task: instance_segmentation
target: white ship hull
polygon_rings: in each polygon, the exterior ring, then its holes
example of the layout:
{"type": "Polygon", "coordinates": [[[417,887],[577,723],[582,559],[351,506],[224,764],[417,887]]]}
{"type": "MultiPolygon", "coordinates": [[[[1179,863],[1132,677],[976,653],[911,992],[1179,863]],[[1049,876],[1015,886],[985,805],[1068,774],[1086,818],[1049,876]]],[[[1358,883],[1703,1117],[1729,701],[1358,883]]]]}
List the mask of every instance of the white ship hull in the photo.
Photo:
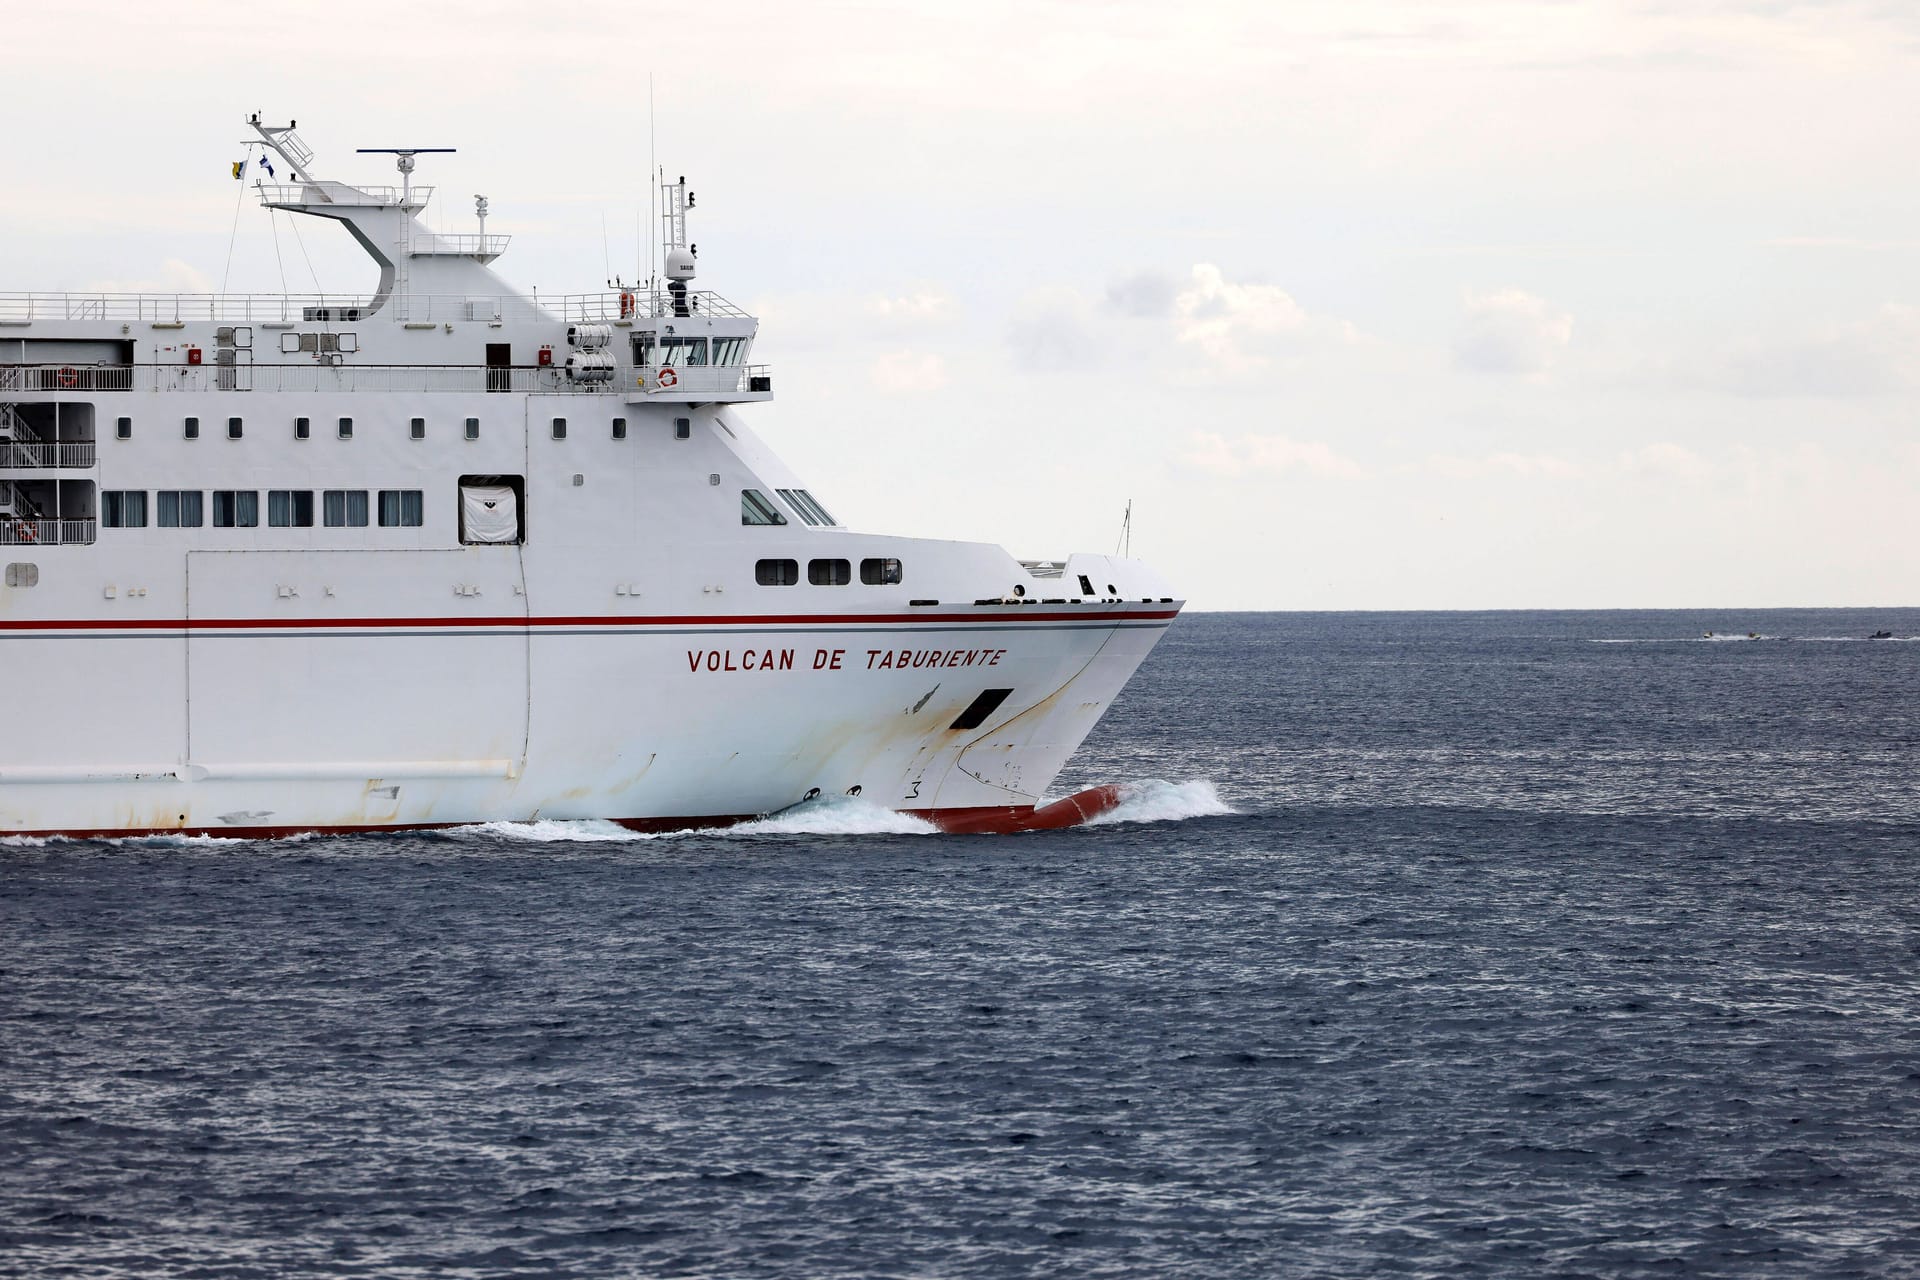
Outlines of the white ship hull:
{"type": "MultiPolygon", "coordinates": [[[[815,796],[849,794],[954,827],[1017,828],[1165,628],[1169,610],[1113,605],[1099,619],[1036,606],[869,619],[600,617],[354,619],[342,622],[215,619],[46,629],[9,622],[7,645],[26,671],[90,676],[89,704],[110,710],[111,733],[73,717],[0,767],[0,827],[16,833],[121,834],[180,831],[254,835],[556,818],[605,818],[646,829],[724,823],[778,810],[815,796]],[[984,688],[1016,690],[986,725],[967,731],[949,727],[984,688]]],[[[50,678],[22,709],[59,715],[63,681],[50,678]]]]}

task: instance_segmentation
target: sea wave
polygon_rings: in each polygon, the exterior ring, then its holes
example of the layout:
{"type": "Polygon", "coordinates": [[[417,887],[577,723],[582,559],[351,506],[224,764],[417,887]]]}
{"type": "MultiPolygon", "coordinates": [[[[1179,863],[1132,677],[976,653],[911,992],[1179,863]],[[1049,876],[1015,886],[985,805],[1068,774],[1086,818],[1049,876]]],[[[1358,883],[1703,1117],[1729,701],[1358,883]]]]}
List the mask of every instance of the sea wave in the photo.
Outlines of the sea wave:
{"type": "Polygon", "coordinates": [[[1214,783],[1206,780],[1193,780],[1177,783],[1159,779],[1145,779],[1121,784],[1121,802],[1113,809],[1092,819],[1087,825],[1106,825],[1115,823],[1180,821],[1192,818],[1230,815],[1237,812],[1220,796],[1214,783]]]}
{"type": "Polygon", "coordinates": [[[725,829],[719,835],[855,835],[880,834],[921,835],[939,833],[939,828],[921,819],[855,797],[833,795],[802,803],[768,816],[725,829]]]}
{"type": "Polygon", "coordinates": [[[435,834],[453,837],[495,838],[532,843],[608,843],[655,839],[655,835],[631,830],[611,821],[596,819],[578,819],[572,820],[540,819],[528,822],[500,821],[454,827],[435,834]]]}

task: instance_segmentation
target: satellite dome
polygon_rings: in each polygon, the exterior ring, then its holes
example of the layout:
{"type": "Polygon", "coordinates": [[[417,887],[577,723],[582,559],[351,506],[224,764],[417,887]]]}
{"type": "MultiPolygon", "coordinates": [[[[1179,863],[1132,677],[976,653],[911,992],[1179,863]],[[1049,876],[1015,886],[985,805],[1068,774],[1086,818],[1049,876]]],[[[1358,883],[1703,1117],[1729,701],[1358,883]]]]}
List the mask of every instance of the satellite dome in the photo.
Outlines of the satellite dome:
{"type": "Polygon", "coordinates": [[[675,247],[667,252],[664,270],[667,278],[677,280],[690,280],[695,276],[696,261],[692,253],[686,247],[675,247]]]}

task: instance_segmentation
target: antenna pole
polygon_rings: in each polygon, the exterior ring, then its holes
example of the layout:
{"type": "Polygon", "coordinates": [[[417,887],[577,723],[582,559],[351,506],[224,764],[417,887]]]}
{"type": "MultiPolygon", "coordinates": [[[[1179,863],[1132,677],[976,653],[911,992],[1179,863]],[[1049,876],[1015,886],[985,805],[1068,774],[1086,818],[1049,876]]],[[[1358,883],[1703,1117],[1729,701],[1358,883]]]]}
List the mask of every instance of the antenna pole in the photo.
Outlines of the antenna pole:
{"type": "Polygon", "coordinates": [[[647,287],[650,295],[656,290],[655,262],[651,233],[655,211],[655,202],[657,188],[655,135],[656,121],[654,102],[654,75],[649,71],[649,150],[648,191],[649,195],[648,218],[649,230],[646,237],[647,251],[647,287]]]}

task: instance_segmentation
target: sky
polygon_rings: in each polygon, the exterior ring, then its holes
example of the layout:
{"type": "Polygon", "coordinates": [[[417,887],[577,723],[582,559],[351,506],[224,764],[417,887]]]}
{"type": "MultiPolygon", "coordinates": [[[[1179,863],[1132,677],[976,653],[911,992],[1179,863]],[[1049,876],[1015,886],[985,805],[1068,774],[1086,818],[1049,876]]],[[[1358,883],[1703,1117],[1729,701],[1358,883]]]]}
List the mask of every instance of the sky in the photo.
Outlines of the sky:
{"type": "Polygon", "coordinates": [[[324,176],[390,183],[390,161],[354,147],[451,146],[457,155],[421,159],[435,229],[474,231],[472,195],[490,196],[489,231],[515,237],[497,272],[541,292],[586,292],[642,263],[649,156],[694,188],[699,282],[763,317],[755,358],[772,366],[777,400],[739,410],[845,523],[876,531],[995,541],[1025,559],[1116,549],[1131,501],[1132,545],[1198,609],[1419,609],[1913,605],[1920,596],[1920,548],[1912,514],[1920,460],[1920,7],[1888,3],[1086,2],[529,5],[335,0],[324,6],[5,1],[14,163],[0,198],[0,290],[367,291],[375,273],[339,228],[260,211],[228,176],[248,112],[296,121],[324,176]]]}

